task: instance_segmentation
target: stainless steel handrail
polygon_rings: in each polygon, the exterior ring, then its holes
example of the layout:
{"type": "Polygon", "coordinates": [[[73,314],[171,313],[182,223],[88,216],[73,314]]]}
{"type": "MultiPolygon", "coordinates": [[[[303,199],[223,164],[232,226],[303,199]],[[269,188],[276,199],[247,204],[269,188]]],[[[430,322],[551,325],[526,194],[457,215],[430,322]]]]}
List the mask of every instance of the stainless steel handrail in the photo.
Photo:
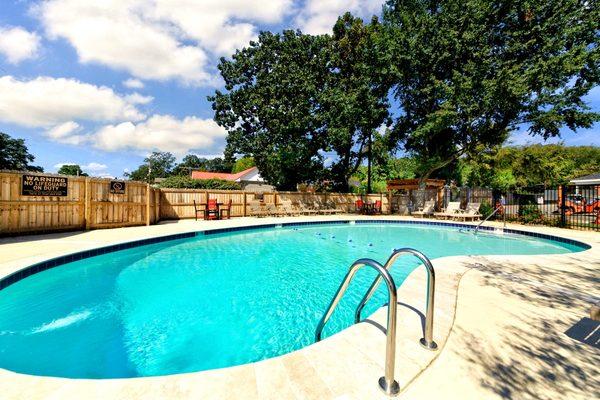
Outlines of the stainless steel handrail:
{"type": "MultiPolygon", "coordinates": [[[[482,225],[484,223],[487,221],[501,209],[505,206],[504,205],[500,205],[488,216],[477,225],[475,229],[475,233],[477,233],[479,229],[482,225]]],[[[506,227],[506,213],[503,213],[503,229],[507,228],[506,227]]]]}
{"type": "MultiPolygon", "coordinates": [[[[410,254],[416,257],[422,262],[426,269],[428,274],[426,302],[426,313],[424,337],[420,339],[420,344],[424,347],[431,350],[437,350],[437,345],[433,339],[434,306],[435,288],[435,272],[431,262],[423,253],[411,248],[403,248],[399,249],[395,249],[383,267],[388,271],[390,270],[398,257],[405,254],[410,254]]],[[[355,314],[355,324],[361,321],[361,313],[365,305],[373,295],[381,283],[381,278],[379,275],[373,282],[371,286],[357,307],[355,314]]]]}
{"type": "Polygon", "coordinates": [[[379,263],[371,259],[364,259],[354,261],[332,300],[327,310],[320,321],[316,329],[315,340],[317,342],[321,340],[322,331],[337,306],[342,298],[348,286],[357,272],[366,265],[376,270],[379,278],[385,280],[388,289],[389,303],[387,317],[386,349],[385,374],[379,380],[379,386],[389,397],[399,393],[399,383],[394,379],[395,359],[396,333],[397,297],[397,291],[396,286],[389,272],[379,263]]]}

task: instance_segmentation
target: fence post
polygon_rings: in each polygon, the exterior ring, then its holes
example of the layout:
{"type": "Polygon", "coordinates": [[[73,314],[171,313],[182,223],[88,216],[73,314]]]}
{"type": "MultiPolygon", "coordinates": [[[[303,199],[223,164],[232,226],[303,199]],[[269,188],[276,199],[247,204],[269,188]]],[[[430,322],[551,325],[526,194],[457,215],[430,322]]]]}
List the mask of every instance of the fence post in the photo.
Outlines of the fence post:
{"type": "Polygon", "coordinates": [[[560,185],[559,189],[560,195],[560,209],[561,221],[560,223],[562,228],[566,227],[567,223],[566,214],[566,185],[560,185]]]}
{"type": "Polygon", "coordinates": [[[85,180],[84,201],[84,208],[85,230],[89,230],[91,226],[91,185],[90,178],[86,176],[85,180]]]}
{"type": "Polygon", "coordinates": [[[243,216],[246,217],[247,215],[247,192],[244,191],[243,194],[243,216]]]}
{"type": "Polygon", "coordinates": [[[149,226],[150,224],[150,184],[148,183],[146,187],[146,226],[149,226]]]}

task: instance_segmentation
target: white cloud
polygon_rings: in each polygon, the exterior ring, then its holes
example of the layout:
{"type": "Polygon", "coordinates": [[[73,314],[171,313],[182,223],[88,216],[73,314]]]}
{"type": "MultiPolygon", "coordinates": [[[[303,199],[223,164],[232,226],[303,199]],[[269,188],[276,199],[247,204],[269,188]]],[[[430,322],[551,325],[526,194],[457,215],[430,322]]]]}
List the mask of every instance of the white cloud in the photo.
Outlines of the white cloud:
{"type": "Polygon", "coordinates": [[[127,122],[103,127],[88,137],[89,142],[95,147],[107,151],[133,150],[147,152],[155,150],[168,151],[181,156],[192,150],[211,150],[222,145],[227,132],[212,120],[193,117],[187,117],[181,120],[169,115],[155,115],[145,121],[137,124],[127,122]]]}
{"type": "Polygon", "coordinates": [[[231,54],[234,49],[246,45],[259,31],[253,22],[277,23],[292,9],[292,0],[204,0],[200,1],[180,0],[47,0],[32,8],[33,13],[41,20],[49,37],[66,39],[77,51],[80,61],[98,63],[117,69],[127,71],[136,78],[159,80],[175,79],[186,84],[203,85],[215,85],[216,79],[210,71],[209,59],[211,54],[218,55],[231,54]]]}
{"type": "Polygon", "coordinates": [[[145,96],[138,93],[131,93],[133,94],[126,95],[125,98],[130,104],[147,104],[153,101],[155,97],[149,96],[145,96]]]}
{"type": "Polygon", "coordinates": [[[10,63],[17,64],[23,60],[35,58],[38,53],[40,45],[40,38],[36,33],[28,31],[20,27],[0,27],[0,53],[4,55],[10,63]]]}
{"type": "MultiPolygon", "coordinates": [[[[90,121],[109,122],[127,120],[137,121],[146,117],[135,107],[136,102],[119,95],[109,88],[85,83],[73,79],[41,77],[31,80],[19,80],[11,76],[2,76],[0,80],[0,121],[8,122],[30,127],[51,127],[68,122],[86,120],[90,121]]],[[[64,125],[61,129],[74,128],[74,125],[64,125]]],[[[53,133],[58,135],[63,131],[59,130],[53,133]]]]}
{"type": "Polygon", "coordinates": [[[131,78],[124,81],[123,82],[123,86],[124,86],[131,89],[140,89],[144,88],[145,85],[144,84],[141,80],[131,78]]]}
{"type": "Polygon", "coordinates": [[[67,144],[78,145],[83,143],[85,138],[81,135],[77,133],[81,131],[81,126],[77,123],[73,121],[68,121],[58,125],[46,131],[45,135],[52,140],[61,143],[67,144]]]}
{"type": "Polygon", "coordinates": [[[82,165],[82,169],[86,171],[97,172],[105,170],[109,167],[105,164],[95,162],[91,162],[86,165],[82,165]]]}
{"type": "Polygon", "coordinates": [[[333,27],[338,17],[348,11],[359,17],[369,20],[372,15],[379,15],[384,1],[380,0],[307,0],[303,9],[298,15],[295,20],[296,23],[303,32],[307,33],[316,34],[331,33],[333,27]]]}

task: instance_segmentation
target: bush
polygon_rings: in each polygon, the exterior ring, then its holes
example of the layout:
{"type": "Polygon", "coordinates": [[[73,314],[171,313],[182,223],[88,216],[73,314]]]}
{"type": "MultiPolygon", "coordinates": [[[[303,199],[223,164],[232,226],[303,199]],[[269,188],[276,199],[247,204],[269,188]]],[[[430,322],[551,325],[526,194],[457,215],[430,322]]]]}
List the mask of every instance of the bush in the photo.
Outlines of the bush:
{"type": "Polygon", "coordinates": [[[544,223],[543,215],[538,206],[533,204],[527,204],[529,205],[524,205],[520,207],[520,218],[521,222],[527,224],[531,224],[544,223]]]}
{"type": "Polygon", "coordinates": [[[172,176],[165,179],[159,186],[162,188],[174,188],[197,189],[207,189],[230,190],[241,190],[241,186],[236,182],[229,181],[218,179],[209,179],[203,180],[195,179],[185,176],[172,176]]]}
{"type": "Polygon", "coordinates": [[[479,212],[482,216],[483,219],[487,218],[494,210],[494,209],[489,202],[485,201],[483,201],[480,206],[479,211],[479,212]]]}

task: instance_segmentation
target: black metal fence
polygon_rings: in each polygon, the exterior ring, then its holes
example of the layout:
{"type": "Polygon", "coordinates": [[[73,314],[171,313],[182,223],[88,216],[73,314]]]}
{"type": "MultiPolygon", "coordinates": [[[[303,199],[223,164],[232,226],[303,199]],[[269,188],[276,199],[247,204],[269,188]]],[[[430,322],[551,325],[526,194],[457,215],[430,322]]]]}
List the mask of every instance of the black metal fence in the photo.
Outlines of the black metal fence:
{"type": "Polygon", "coordinates": [[[503,210],[494,217],[501,220],[505,212],[507,221],[515,221],[528,224],[541,224],[560,227],[600,231],[600,185],[588,185],[582,186],[566,185],[552,187],[544,186],[536,186],[505,191],[500,191],[483,188],[445,188],[444,197],[444,205],[451,201],[460,201],[462,207],[471,202],[483,204],[480,210],[484,215],[489,215],[495,207],[503,204],[503,210]]]}
{"type": "Polygon", "coordinates": [[[516,220],[526,223],[551,225],[560,227],[600,231],[600,185],[589,185],[583,186],[563,185],[556,187],[548,187],[538,186],[507,192],[505,198],[505,212],[508,220],[516,220]]]}

